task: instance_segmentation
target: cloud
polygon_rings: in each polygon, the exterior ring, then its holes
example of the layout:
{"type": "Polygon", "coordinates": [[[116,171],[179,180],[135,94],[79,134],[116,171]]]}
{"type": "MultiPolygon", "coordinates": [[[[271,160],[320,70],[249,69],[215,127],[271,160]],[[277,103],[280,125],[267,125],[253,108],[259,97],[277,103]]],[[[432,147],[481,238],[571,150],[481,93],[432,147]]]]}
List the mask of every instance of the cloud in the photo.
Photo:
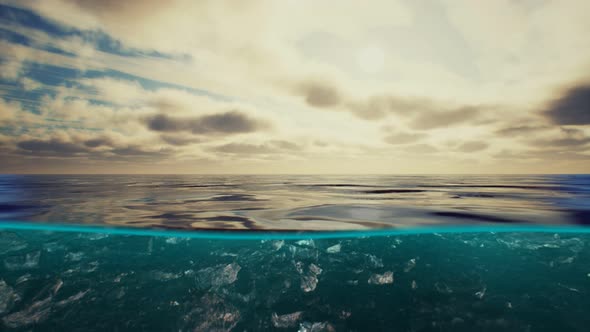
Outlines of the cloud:
{"type": "Polygon", "coordinates": [[[294,90],[295,94],[302,96],[308,105],[321,108],[326,108],[339,105],[342,101],[341,93],[336,86],[325,81],[315,80],[307,80],[299,83],[294,90]]]}
{"type": "Polygon", "coordinates": [[[581,149],[586,145],[590,143],[590,137],[582,130],[574,128],[567,128],[561,127],[559,133],[554,135],[546,135],[542,138],[528,141],[529,145],[542,148],[561,148],[565,150],[570,149],[581,149]]]}
{"type": "Polygon", "coordinates": [[[107,137],[97,137],[99,138],[94,138],[84,141],[84,144],[86,147],[93,148],[104,146],[108,146],[111,147],[115,144],[114,143],[112,139],[107,137]]]}
{"type": "Polygon", "coordinates": [[[302,150],[302,146],[291,142],[276,140],[274,141],[270,141],[262,144],[240,143],[230,143],[217,146],[210,149],[212,151],[231,154],[278,154],[283,153],[290,154],[302,150]]]}
{"type": "Polygon", "coordinates": [[[22,150],[34,153],[46,153],[63,156],[66,155],[71,155],[88,152],[88,150],[83,147],[79,145],[53,138],[55,139],[43,140],[35,139],[25,140],[17,143],[17,146],[22,150]]]}
{"type": "Polygon", "coordinates": [[[169,157],[173,155],[175,151],[173,148],[156,143],[150,140],[142,140],[135,137],[131,137],[125,136],[115,133],[107,135],[73,131],[65,131],[51,132],[40,138],[33,138],[27,135],[16,138],[13,152],[18,154],[38,157],[67,158],[83,157],[88,159],[99,160],[119,160],[123,159],[132,160],[136,158],[144,158],[148,157],[159,158],[169,157]]]}
{"type": "Polygon", "coordinates": [[[168,156],[174,152],[174,150],[169,148],[152,149],[148,149],[139,145],[131,145],[131,146],[116,148],[109,150],[107,155],[112,154],[116,156],[131,157],[163,157],[168,156]]]}
{"type": "Polygon", "coordinates": [[[412,121],[411,126],[412,128],[421,130],[432,129],[443,127],[447,127],[452,125],[464,123],[477,118],[481,113],[481,109],[477,107],[466,106],[458,109],[447,111],[440,111],[422,112],[412,121]]]}
{"type": "Polygon", "coordinates": [[[278,149],[269,145],[262,145],[243,143],[229,143],[222,145],[218,146],[211,149],[213,151],[232,154],[264,154],[277,153],[278,149]]]}
{"type": "Polygon", "coordinates": [[[586,145],[590,143],[590,137],[578,138],[568,137],[570,138],[548,139],[538,140],[531,142],[531,145],[541,147],[555,147],[570,148],[581,147],[586,145]]]}
{"type": "Polygon", "coordinates": [[[117,79],[107,77],[102,78],[84,79],[78,80],[78,83],[84,86],[96,91],[97,97],[102,98],[111,103],[122,104],[127,104],[136,103],[143,101],[149,97],[148,91],[143,90],[141,86],[137,81],[117,79]]]}
{"type": "Polygon", "coordinates": [[[37,81],[34,80],[27,77],[22,77],[20,80],[20,82],[25,90],[28,91],[30,91],[38,89],[42,87],[43,85],[37,81]]]}
{"type": "Polygon", "coordinates": [[[569,150],[550,148],[552,149],[542,149],[514,150],[504,150],[492,156],[495,158],[516,161],[539,160],[551,160],[555,163],[561,162],[582,161],[586,161],[590,160],[590,154],[585,154],[578,151],[573,151],[569,150]]]}
{"type": "Polygon", "coordinates": [[[380,120],[391,114],[400,114],[404,115],[415,114],[424,112],[428,112],[435,108],[433,101],[426,98],[416,98],[402,97],[391,95],[384,95],[374,95],[365,99],[355,100],[348,103],[348,107],[354,114],[363,119],[370,120],[380,120]]]}
{"type": "Polygon", "coordinates": [[[568,89],[559,97],[549,103],[549,104],[543,112],[543,114],[551,120],[554,124],[563,125],[590,125],[590,84],[586,84],[573,87],[568,89]]]}
{"type": "Polygon", "coordinates": [[[269,143],[279,149],[286,150],[294,151],[301,150],[302,146],[292,142],[281,140],[273,140],[269,142],[269,143]]]}
{"type": "Polygon", "coordinates": [[[414,144],[416,145],[407,146],[405,149],[407,152],[415,154],[429,154],[438,152],[438,149],[437,149],[431,145],[427,144],[414,144]]]}
{"type": "Polygon", "coordinates": [[[496,134],[504,136],[515,136],[526,135],[537,132],[549,129],[552,127],[541,125],[522,125],[520,126],[511,126],[503,128],[496,130],[496,134]]]}
{"type": "Polygon", "coordinates": [[[303,98],[307,105],[320,109],[339,110],[345,110],[364,120],[375,121],[381,120],[391,115],[397,115],[402,117],[413,118],[411,127],[415,129],[431,129],[459,124],[479,118],[484,109],[491,109],[491,107],[482,105],[465,105],[453,106],[446,103],[423,97],[413,97],[397,96],[393,94],[373,94],[365,98],[359,98],[347,93],[329,80],[303,80],[297,84],[292,93],[303,98]]]}
{"type": "MultiPolygon", "coordinates": [[[[0,59],[0,78],[7,80],[11,80],[14,81],[18,79],[22,74],[24,70],[23,66],[23,62],[19,58],[20,54],[7,54],[4,50],[0,59]]],[[[8,48],[6,49],[10,50],[13,48],[8,48]]]]}
{"type": "Polygon", "coordinates": [[[469,153],[474,152],[476,152],[484,150],[488,148],[489,144],[488,144],[484,142],[474,141],[472,142],[466,142],[462,144],[458,147],[458,150],[469,153]]]}
{"type": "Polygon", "coordinates": [[[178,146],[183,146],[198,143],[202,140],[193,136],[192,136],[172,134],[164,134],[160,136],[161,140],[168,144],[178,146]]]}
{"type": "Polygon", "coordinates": [[[414,142],[418,141],[427,136],[426,134],[420,133],[401,133],[397,134],[387,135],[384,139],[385,142],[391,144],[395,145],[400,144],[414,143],[414,142]]]}
{"type": "Polygon", "coordinates": [[[223,113],[207,115],[199,117],[172,117],[165,114],[158,114],[147,118],[145,122],[148,128],[153,131],[162,132],[189,132],[200,135],[215,134],[231,134],[250,133],[270,128],[270,124],[262,120],[252,118],[243,113],[236,111],[232,111],[223,113]]]}

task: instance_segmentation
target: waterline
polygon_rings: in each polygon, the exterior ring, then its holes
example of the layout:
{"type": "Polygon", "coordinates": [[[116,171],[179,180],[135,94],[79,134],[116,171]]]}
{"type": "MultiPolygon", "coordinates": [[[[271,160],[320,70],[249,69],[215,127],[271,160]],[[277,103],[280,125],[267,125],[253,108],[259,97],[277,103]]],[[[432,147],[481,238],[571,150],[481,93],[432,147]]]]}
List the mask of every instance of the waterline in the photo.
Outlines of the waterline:
{"type": "Polygon", "coordinates": [[[494,225],[486,226],[474,225],[423,227],[419,227],[399,229],[390,229],[343,231],[246,231],[238,230],[234,231],[204,230],[166,230],[138,228],[78,225],[57,223],[53,224],[11,221],[0,221],[0,230],[25,230],[55,232],[82,233],[95,233],[116,235],[190,238],[194,239],[257,240],[268,240],[283,239],[287,240],[312,239],[356,238],[367,237],[374,237],[444,233],[560,233],[590,234],[590,227],[563,225],[514,225],[504,226],[494,225]]]}

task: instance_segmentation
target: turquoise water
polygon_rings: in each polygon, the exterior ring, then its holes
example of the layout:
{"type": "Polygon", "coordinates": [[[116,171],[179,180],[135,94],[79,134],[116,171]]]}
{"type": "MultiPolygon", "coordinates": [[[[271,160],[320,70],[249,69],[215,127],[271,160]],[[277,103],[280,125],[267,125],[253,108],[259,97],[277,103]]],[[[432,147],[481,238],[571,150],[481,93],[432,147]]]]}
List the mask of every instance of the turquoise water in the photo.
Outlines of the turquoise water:
{"type": "Polygon", "coordinates": [[[587,310],[590,306],[590,235],[586,228],[547,227],[543,228],[454,229],[424,230],[419,232],[317,233],[226,233],[150,231],[146,230],[73,226],[42,226],[35,224],[8,223],[0,233],[0,317],[3,330],[28,331],[265,331],[587,331],[590,321],[587,310]]]}

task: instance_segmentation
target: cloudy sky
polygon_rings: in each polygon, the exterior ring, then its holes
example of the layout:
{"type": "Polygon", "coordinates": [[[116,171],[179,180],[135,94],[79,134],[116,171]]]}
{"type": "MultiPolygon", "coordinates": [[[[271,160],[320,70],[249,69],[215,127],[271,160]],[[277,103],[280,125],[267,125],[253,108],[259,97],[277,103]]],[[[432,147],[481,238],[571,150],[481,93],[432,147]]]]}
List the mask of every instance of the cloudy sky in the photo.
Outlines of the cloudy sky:
{"type": "Polygon", "coordinates": [[[160,1],[76,0],[0,1],[0,173],[482,173],[587,173],[590,169],[590,1],[584,0],[376,0],[368,2],[347,0],[272,0],[160,1]]]}

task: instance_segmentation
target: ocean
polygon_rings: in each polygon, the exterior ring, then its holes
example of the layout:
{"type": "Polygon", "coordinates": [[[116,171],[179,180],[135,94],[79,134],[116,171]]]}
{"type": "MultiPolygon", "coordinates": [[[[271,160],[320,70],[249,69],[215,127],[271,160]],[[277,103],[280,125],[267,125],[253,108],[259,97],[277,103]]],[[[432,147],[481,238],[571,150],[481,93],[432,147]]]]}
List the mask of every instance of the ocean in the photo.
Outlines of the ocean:
{"type": "Polygon", "coordinates": [[[0,331],[507,331],[586,331],[590,323],[590,226],[590,175],[470,176],[289,176],[101,175],[0,175],[0,331]]]}
{"type": "Polygon", "coordinates": [[[130,175],[0,175],[0,219],[53,224],[100,225],[165,229],[212,230],[304,231],[369,230],[391,228],[437,227],[449,225],[467,225],[472,226],[509,224],[540,225],[579,225],[590,223],[590,175],[470,176],[449,175],[429,176],[261,176],[130,175]]]}

